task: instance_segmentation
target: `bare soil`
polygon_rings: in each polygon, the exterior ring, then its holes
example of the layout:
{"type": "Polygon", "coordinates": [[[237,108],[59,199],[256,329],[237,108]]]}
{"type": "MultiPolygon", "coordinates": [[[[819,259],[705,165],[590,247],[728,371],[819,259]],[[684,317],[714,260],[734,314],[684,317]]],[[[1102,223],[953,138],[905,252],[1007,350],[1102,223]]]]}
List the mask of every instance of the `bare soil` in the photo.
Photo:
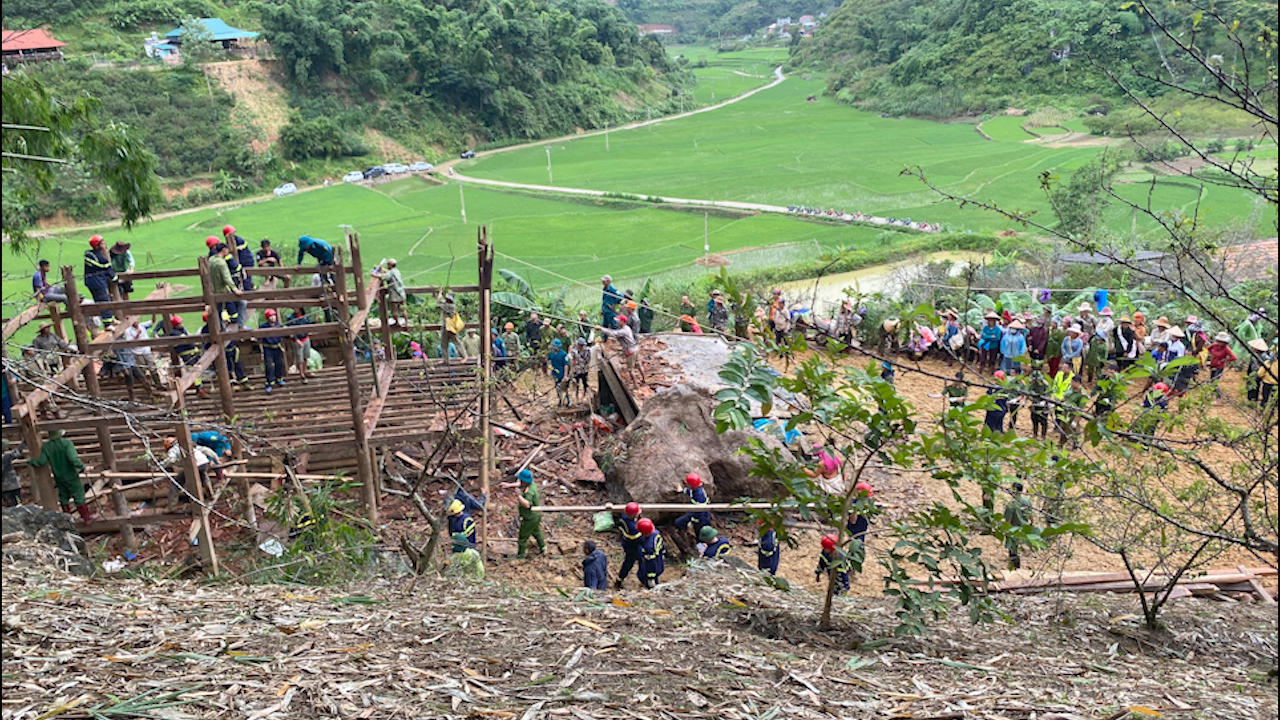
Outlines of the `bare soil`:
{"type": "Polygon", "coordinates": [[[217,79],[221,88],[236,98],[237,106],[232,112],[233,118],[244,123],[251,123],[261,129],[266,136],[265,142],[255,141],[254,152],[262,152],[277,141],[280,129],[288,122],[289,109],[276,61],[248,59],[203,65],[205,72],[217,79]]]}

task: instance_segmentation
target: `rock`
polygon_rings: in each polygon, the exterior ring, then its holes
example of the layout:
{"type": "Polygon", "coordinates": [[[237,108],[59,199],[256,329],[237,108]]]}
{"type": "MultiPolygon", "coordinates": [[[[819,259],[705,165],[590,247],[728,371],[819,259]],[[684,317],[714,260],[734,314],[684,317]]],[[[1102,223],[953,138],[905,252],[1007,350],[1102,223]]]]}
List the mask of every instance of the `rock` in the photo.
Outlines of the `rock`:
{"type": "Polygon", "coordinates": [[[22,562],[38,565],[51,565],[78,575],[88,576],[94,574],[94,566],[88,556],[87,546],[68,516],[59,512],[48,511],[34,505],[22,505],[15,508],[4,508],[0,527],[5,540],[3,555],[6,560],[22,562]]]}
{"type": "Polygon", "coordinates": [[[760,439],[770,448],[784,448],[779,439],[750,430],[717,434],[712,413],[717,402],[708,389],[681,383],[663,391],[646,401],[635,421],[615,435],[594,457],[605,475],[607,492],[612,502],[680,502],[683,497],[675,488],[690,471],[700,475],[709,499],[713,502],[730,502],[745,497],[768,499],[776,493],[771,479],[750,476],[752,465],[749,457],[736,453],[752,439],[760,439]]]}

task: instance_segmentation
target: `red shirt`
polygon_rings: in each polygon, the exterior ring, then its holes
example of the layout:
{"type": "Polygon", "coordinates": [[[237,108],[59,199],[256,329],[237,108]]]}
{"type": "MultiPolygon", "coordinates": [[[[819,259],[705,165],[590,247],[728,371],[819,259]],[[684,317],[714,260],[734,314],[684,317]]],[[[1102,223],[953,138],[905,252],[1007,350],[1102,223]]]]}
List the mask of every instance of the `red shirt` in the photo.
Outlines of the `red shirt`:
{"type": "Polygon", "coordinates": [[[1226,343],[1214,343],[1208,347],[1209,363],[1210,367],[1216,369],[1224,369],[1227,363],[1231,361],[1236,361],[1237,357],[1226,343]]]}

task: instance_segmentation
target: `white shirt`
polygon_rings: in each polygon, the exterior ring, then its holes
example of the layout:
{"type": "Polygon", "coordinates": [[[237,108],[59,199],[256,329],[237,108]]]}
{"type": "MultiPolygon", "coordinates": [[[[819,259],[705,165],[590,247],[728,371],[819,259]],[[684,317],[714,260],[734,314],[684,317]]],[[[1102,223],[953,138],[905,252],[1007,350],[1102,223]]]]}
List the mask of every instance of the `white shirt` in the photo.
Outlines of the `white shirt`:
{"type": "MultiPolygon", "coordinates": [[[[139,322],[137,326],[131,325],[125,329],[124,340],[131,341],[142,339],[149,337],[148,332],[154,323],[148,321],[143,322],[139,322]]],[[[153,352],[150,346],[140,346],[132,349],[134,354],[143,355],[149,355],[153,352]]]]}
{"type": "MultiPolygon", "coordinates": [[[[216,462],[217,458],[211,449],[200,445],[194,445],[197,468],[205,466],[212,462],[216,462]]],[[[183,456],[181,445],[175,443],[169,450],[164,464],[169,467],[176,467],[181,465],[183,456]]]]}

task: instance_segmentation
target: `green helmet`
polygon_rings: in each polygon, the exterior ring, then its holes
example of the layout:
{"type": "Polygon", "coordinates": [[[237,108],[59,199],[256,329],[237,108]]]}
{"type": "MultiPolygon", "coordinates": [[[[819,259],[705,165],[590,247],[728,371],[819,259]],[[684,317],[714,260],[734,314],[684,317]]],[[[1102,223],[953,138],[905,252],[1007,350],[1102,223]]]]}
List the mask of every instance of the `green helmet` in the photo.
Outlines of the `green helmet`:
{"type": "Polygon", "coordinates": [[[699,539],[705,542],[710,541],[716,538],[718,534],[717,530],[713,527],[709,526],[704,526],[699,532],[699,539]]]}
{"type": "Polygon", "coordinates": [[[464,533],[459,532],[457,533],[453,533],[451,537],[453,545],[456,547],[466,548],[470,547],[470,542],[468,536],[464,533]]]}

